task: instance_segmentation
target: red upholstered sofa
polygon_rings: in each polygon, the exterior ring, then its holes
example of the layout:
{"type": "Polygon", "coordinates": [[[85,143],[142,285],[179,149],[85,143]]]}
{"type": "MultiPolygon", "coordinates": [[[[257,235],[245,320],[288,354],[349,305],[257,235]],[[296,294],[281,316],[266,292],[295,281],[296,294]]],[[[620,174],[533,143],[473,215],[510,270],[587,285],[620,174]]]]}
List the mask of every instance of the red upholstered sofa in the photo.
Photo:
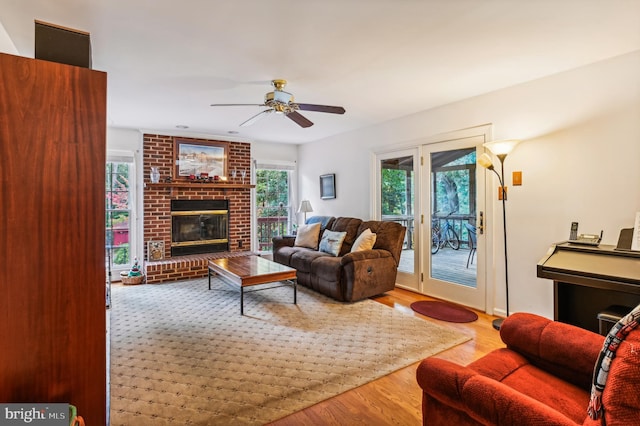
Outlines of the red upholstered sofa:
{"type": "Polygon", "coordinates": [[[604,341],[604,337],[583,329],[530,314],[516,313],[504,321],[499,335],[507,347],[496,350],[465,367],[441,359],[429,358],[422,361],[417,370],[417,380],[423,391],[423,425],[430,425],[605,425],[640,425],[640,328],[634,329],[621,344],[613,361],[602,397],[605,412],[604,419],[591,420],[587,413],[594,368],[604,341]]]}

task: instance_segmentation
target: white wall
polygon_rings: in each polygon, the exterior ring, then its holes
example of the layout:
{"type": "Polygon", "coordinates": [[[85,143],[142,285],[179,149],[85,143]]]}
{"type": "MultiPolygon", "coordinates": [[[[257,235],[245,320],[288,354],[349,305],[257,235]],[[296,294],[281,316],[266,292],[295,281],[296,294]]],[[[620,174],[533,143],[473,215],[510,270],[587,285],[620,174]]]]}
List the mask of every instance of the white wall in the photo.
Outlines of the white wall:
{"type": "Polygon", "coordinates": [[[139,154],[141,157],[142,153],[142,134],[140,131],[131,129],[125,129],[109,127],[107,130],[107,151],[122,151],[139,154]]]}
{"type": "MultiPolygon", "coordinates": [[[[491,123],[494,139],[519,139],[523,141],[505,161],[505,178],[507,186],[511,186],[511,171],[523,171],[523,187],[510,187],[507,208],[510,296],[510,312],[527,311],[553,318],[552,282],[536,278],[536,265],[552,243],[567,239],[571,221],[579,221],[581,232],[604,232],[603,243],[616,245],[620,228],[632,227],[635,212],[640,211],[640,50],[632,53],[552,76],[388,122],[381,125],[299,146],[300,197],[311,200],[315,213],[368,218],[370,209],[370,154],[382,147],[405,146],[438,134],[491,123]],[[320,200],[318,175],[336,172],[337,200],[320,200]]],[[[487,286],[495,286],[496,301],[486,301],[499,312],[504,310],[504,280],[502,256],[495,255],[496,267],[488,266],[487,286]]],[[[494,253],[502,253],[501,219],[497,217],[494,253]]],[[[488,190],[490,202],[496,203],[494,191],[488,190]]],[[[501,214],[501,207],[495,203],[492,210],[501,214]]]]}
{"type": "Polygon", "coordinates": [[[9,37],[2,23],[0,21],[0,52],[9,54],[18,55],[17,49],[16,48],[12,41],[9,37]]]}

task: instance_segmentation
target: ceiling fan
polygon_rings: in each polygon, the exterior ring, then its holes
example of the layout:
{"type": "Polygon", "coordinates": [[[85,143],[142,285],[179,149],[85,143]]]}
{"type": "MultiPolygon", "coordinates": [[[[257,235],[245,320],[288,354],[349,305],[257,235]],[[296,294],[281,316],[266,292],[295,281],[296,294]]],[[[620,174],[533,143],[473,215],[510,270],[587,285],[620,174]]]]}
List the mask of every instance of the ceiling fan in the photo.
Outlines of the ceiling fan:
{"type": "Polygon", "coordinates": [[[311,127],[313,123],[298,112],[299,110],[339,114],[344,114],[346,110],[342,107],[300,103],[296,103],[292,94],[284,91],[287,81],[283,79],[275,79],[271,83],[275,90],[267,93],[263,104],[211,104],[211,106],[254,106],[267,107],[268,109],[262,111],[240,124],[240,126],[247,126],[252,124],[270,113],[283,114],[300,126],[304,128],[311,127]]]}

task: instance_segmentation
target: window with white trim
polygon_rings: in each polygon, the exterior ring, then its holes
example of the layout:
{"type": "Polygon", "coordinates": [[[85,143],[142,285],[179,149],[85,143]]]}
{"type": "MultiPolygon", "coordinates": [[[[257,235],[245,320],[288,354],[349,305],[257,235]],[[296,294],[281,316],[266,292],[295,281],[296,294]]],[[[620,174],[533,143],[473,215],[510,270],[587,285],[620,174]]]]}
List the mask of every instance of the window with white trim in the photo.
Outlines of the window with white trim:
{"type": "Polygon", "coordinates": [[[256,232],[257,250],[270,252],[272,248],[272,237],[289,234],[293,233],[293,225],[295,221],[295,209],[292,194],[292,176],[295,169],[295,164],[274,164],[255,162],[255,182],[256,186],[255,197],[256,232]]]}
{"type": "Polygon", "coordinates": [[[134,157],[120,156],[108,156],[106,165],[105,196],[106,211],[105,218],[106,239],[105,244],[108,270],[113,271],[125,270],[131,267],[134,254],[132,249],[135,236],[133,231],[134,209],[135,204],[133,195],[134,187],[134,157]]]}

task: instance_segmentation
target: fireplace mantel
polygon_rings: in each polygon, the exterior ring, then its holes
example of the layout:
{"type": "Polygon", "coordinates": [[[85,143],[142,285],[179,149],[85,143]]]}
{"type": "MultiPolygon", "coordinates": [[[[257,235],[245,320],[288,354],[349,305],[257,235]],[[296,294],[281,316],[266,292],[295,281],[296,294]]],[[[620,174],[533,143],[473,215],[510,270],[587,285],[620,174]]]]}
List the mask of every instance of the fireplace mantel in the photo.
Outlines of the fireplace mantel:
{"type": "Polygon", "coordinates": [[[209,183],[187,182],[171,182],[169,183],[145,183],[145,187],[152,188],[186,188],[195,189],[199,188],[208,189],[250,189],[255,188],[255,184],[244,184],[222,183],[209,183]]]}

